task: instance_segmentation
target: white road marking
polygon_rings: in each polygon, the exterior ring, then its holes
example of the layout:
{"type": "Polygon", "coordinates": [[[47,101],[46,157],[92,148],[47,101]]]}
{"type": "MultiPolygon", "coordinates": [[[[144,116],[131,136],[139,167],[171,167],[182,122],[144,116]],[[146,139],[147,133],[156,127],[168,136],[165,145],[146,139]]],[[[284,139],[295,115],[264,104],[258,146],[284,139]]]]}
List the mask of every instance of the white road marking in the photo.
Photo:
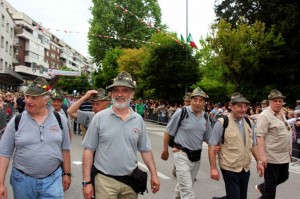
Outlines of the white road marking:
{"type": "MultiPolygon", "coordinates": [[[[157,172],[159,177],[166,180],[172,179],[171,178],[159,172],[157,172]]],[[[138,166],[139,166],[147,170],[148,170],[147,166],[145,164],[138,162],[138,166]]]]}

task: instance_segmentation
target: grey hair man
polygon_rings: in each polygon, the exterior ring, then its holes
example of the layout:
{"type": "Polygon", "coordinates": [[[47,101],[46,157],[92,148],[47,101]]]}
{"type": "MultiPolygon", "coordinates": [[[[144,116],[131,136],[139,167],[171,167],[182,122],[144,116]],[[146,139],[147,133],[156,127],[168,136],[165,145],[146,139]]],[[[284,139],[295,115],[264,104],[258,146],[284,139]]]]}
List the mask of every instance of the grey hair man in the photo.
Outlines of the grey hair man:
{"type": "Polygon", "coordinates": [[[19,119],[12,118],[8,124],[4,134],[0,143],[0,198],[7,196],[7,190],[5,186],[4,181],[10,159],[13,155],[13,165],[10,180],[13,190],[14,198],[64,198],[64,193],[69,187],[71,183],[70,148],[70,140],[67,121],[48,104],[50,98],[49,85],[45,79],[41,78],[37,78],[29,85],[25,92],[25,110],[21,115],[15,116],[19,119]],[[15,123],[19,121],[17,126],[15,123]]]}
{"type": "Polygon", "coordinates": [[[150,140],[147,134],[145,124],[143,118],[137,113],[130,108],[129,104],[134,95],[136,85],[130,74],[124,71],[118,74],[118,76],[114,79],[113,84],[106,88],[112,93],[112,106],[96,114],[91,122],[86,135],[82,143],[84,148],[83,155],[83,194],[85,199],[90,199],[93,195],[94,188],[91,184],[91,180],[90,175],[93,162],[98,172],[95,178],[95,193],[97,198],[113,198],[124,199],[131,198],[133,199],[138,197],[138,192],[135,187],[140,185],[131,175],[137,170],[138,157],[137,159],[137,152],[140,152],[143,160],[151,173],[151,188],[153,193],[159,191],[160,185],[154,161],[150,140]]]}

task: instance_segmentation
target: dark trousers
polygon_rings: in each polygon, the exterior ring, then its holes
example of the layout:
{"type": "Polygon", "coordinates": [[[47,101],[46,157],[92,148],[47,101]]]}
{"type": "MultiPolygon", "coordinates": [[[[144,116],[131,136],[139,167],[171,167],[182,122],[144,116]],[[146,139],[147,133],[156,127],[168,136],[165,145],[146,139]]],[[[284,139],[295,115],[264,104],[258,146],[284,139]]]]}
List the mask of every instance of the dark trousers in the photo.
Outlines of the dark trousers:
{"type": "Polygon", "coordinates": [[[226,191],[226,199],[246,199],[247,197],[248,184],[250,176],[250,171],[246,172],[247,171],[243,170],[240,172],[234,172],[226,170],[225,170],[221,168],[221,171],[224,179],[226,191]]]}
{"type": "Polygon", "coordinates": [[[288,172],[289,167],[289,163],[281,164],[272,164],[268,163],[264,175],[265,182],[260,185],[260,186],[262,189],[263,194],[262,197],[264,199],[275,199],[276,193],[276,189],[278,185],[286,181],[289,177],[289,170],[288,172]]]}

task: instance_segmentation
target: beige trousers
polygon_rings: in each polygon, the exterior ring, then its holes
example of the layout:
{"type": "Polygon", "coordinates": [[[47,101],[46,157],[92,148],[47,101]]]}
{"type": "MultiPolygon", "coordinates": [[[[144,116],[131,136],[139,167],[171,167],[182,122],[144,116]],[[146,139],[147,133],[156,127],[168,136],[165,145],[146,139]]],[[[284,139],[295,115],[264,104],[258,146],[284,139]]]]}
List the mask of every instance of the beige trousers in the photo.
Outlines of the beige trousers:
{"type": "Polygon", "coordinates": [[[96,199],[136,199],[138,198],[138,194],[129,186],[112,178],[98,173],[95,178],[95,191],[96,199]]]}

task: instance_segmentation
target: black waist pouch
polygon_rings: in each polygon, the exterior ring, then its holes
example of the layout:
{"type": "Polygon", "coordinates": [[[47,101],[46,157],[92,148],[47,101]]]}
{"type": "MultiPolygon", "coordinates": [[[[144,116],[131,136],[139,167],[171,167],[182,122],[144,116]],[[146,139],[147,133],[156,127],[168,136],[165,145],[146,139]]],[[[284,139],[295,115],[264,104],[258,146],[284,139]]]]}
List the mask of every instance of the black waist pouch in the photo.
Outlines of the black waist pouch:
{"type": "Polygon", "coordinates": [[[200,160],[201,156],[202,149],[201,149],[194,151],[190,150],[186,148],[182,148],[182,151],[186,153],[188,157],[191,162],[195,162],[200,160]]]}
{"type": "Polygon", "coordinates": [[[146,190],[148,194],[147,185],[147,172],[145,172],[136,167],[132,172],[130,175],[124,176],[114,176],[105,174],[99,170],[97,170],[98,172],[99,173],[112,178],[121,182],[131,187],[136,193],[141,194],[143,195],[146,190]]]}

